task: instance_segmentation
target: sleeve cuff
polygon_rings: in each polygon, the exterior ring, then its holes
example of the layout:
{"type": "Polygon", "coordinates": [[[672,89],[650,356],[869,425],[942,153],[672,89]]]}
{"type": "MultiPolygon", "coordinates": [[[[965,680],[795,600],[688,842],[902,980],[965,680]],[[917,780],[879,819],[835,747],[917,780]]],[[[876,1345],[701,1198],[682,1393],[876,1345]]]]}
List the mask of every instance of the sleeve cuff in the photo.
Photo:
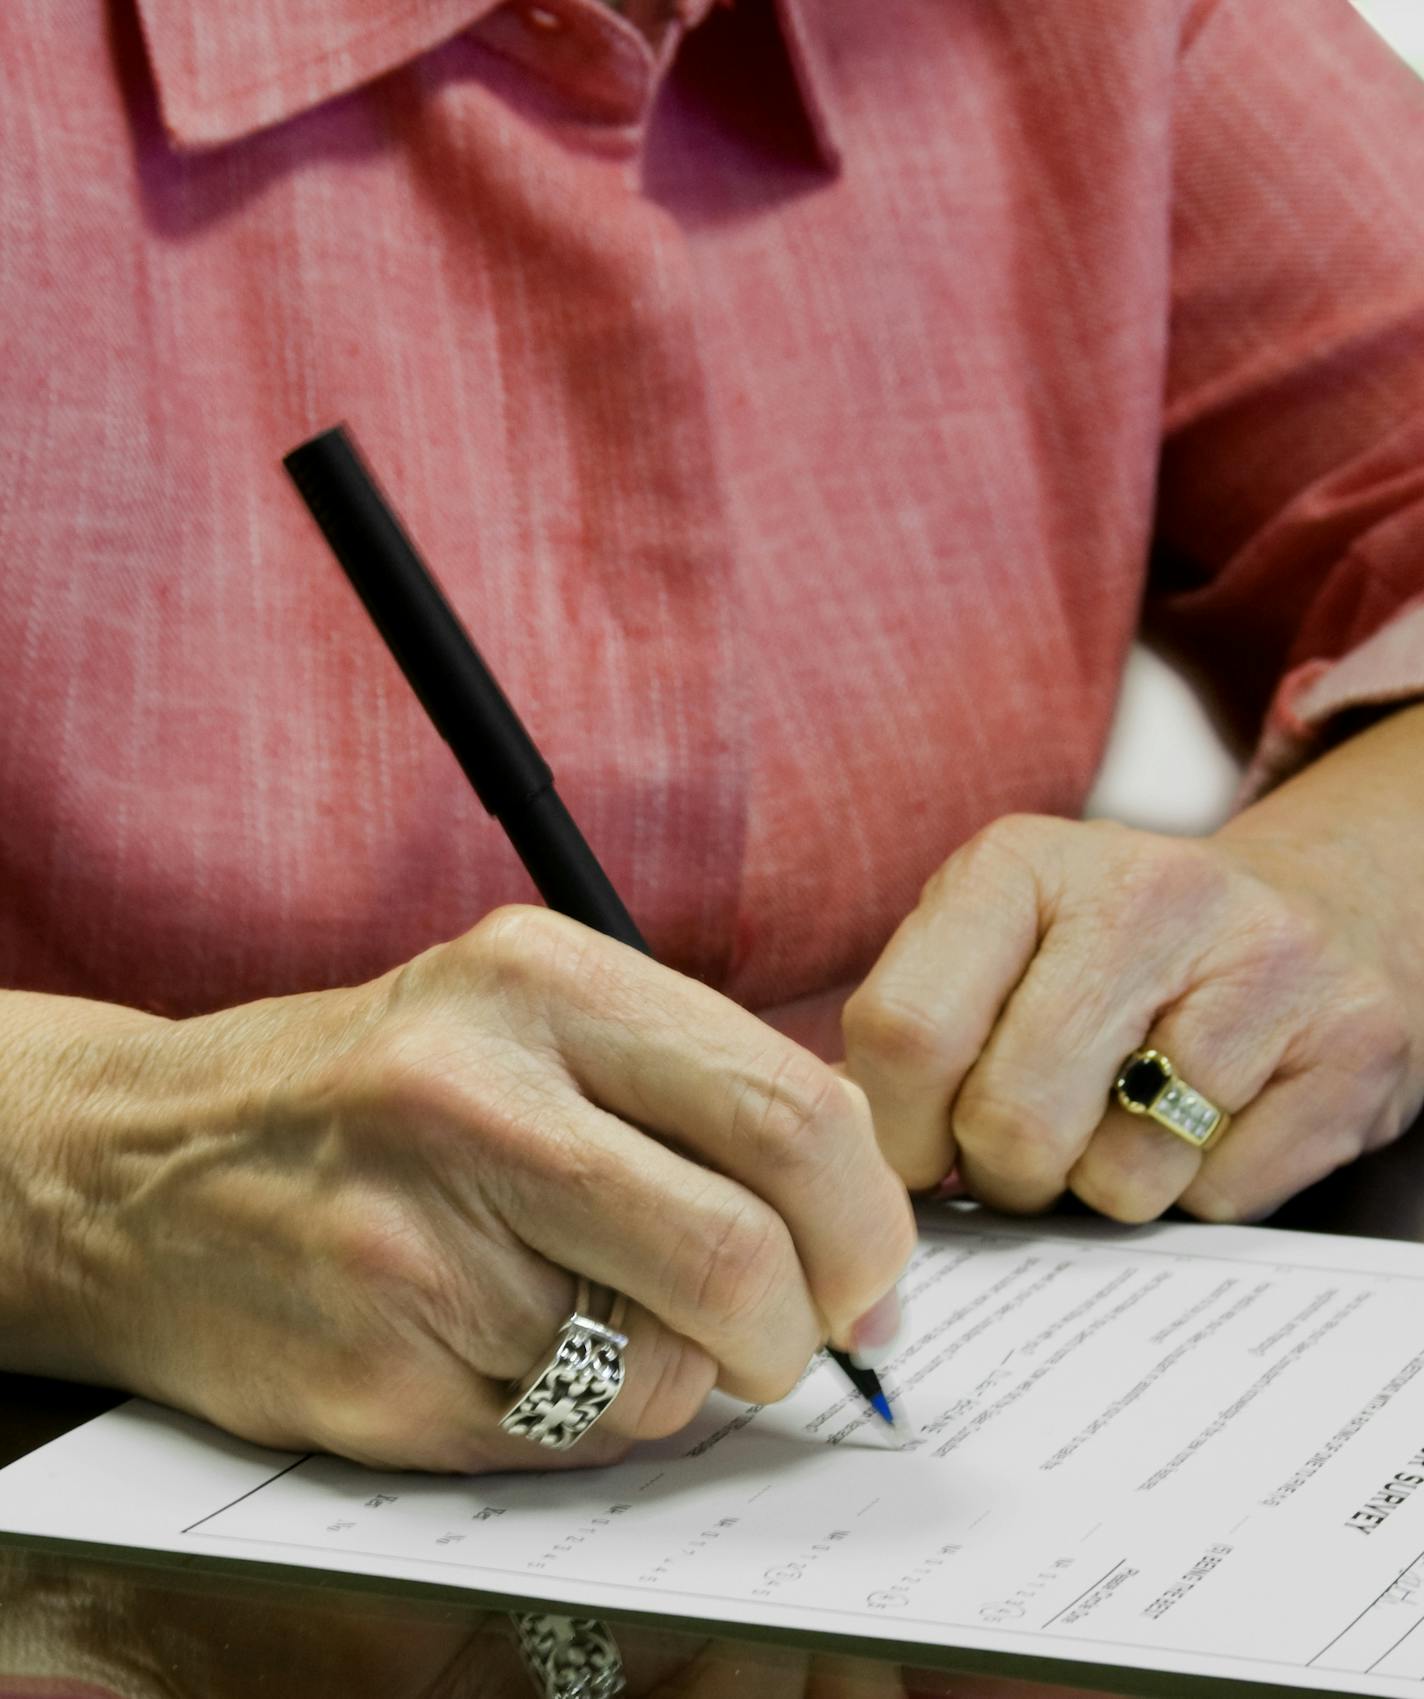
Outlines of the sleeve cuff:
{"type": "Polygon", "coordinates": [[[1346,710],[1375,707],[1386,708],[1424,698],[1424,594],[1413,599],[1367,639],[1338,659],[1315,659],[1302,663],[1286,675],[1276,692],[1259,745],[1244,774],[1235,805],[1242,808],[1296,772],[1328,746],[1331,723],[1346,710]]]}

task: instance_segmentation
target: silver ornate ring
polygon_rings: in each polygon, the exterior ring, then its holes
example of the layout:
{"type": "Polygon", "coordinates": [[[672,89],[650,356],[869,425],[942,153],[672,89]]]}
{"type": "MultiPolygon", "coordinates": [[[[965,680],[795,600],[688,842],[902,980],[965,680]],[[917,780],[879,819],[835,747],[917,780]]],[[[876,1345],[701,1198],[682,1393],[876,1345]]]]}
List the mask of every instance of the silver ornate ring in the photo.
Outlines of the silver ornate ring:
{"type": "Polygon", "coordinates": [[[574,1310],[565,1320],[551,1359],[516,1385],[517,1399],[500,1419],[501,1430],[552,1449],[565,1450],[574,1445],[612,1403],[622,1386],[626,1369],[622,1354],[629,1341],[620,1329],[627,1302],[622,1294],[612,1294],[606,1321],[592,1316],[592,1291],[607,1295],[580,1276],[574,1310]]]}
{"type": "Polygon", "coordinates": [[[519,1613],[512,1616],[521,1652],[539,1699],[612,1699],[626,1690],[626,1682],[617,1644],[607,1625],[600,1620],[542,1613],[519,1613]]]}

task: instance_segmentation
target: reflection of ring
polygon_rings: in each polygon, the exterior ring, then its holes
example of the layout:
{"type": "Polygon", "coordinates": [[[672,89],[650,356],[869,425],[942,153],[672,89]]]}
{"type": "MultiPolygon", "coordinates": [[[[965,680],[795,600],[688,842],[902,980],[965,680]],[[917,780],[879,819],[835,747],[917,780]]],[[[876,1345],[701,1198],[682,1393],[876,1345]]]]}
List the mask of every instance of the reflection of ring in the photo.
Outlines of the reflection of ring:
{"type": "Polygon", "coordinates": [[[626,1684],[618,1648],[608,1627],[597,1619],[534,1613],[517,1613],[513,1619],[524,1661],[541,1699],[608,1699],[624,1691],[626,1684]]]}
{"type": "Polygon", "coordinates": [[[623,1351],[629,1340],[619,1329],[627,1302],[621,1293],[613,1295],[606,1321],[592,1318],[590,1282],[580,1276],[574,1311],[565,1320],[552,1358],[518,1384],[519,1397],[499,1420],[503,1431],[560,1451],[571,1447],[612,1403],[624,1381],[623,1351]]]}
{"type": "Polygon", "coordinates": [[[1118,1102],[1131,1113],[1147,1116],[1198,1150],[1207,1150],[1224,1135],[1231,1117],[1179,1077],[1168,1057],[1156,1049],[1139,1049],[1124,1060],[1113,1089],[1118,1102]]]}

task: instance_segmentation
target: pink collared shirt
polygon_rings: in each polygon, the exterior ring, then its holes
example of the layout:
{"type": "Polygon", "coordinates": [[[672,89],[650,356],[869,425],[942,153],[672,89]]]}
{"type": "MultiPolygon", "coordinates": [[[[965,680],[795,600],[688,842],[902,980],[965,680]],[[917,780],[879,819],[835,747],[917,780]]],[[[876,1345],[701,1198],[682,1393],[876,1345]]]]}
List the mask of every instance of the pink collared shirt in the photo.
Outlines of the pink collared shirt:
{"type": "Polygon", "coordinates": [[[234,6],[175,0],[7,0],[0,33],[0,981],[181,1011],[366,978],[533,890],[391,664],[279,469],[284,450],[346,419],[557,772],[562,792],[660,956],[834,1051],[831,1018],[934,869],[967,835],[1006,810],[1077,812],[1099,761],[1127,646],[1143,612],[1211,677],[1269,777],[1303,758],[1339,709],[1424,688],[1424,89],[1341,0],[754,0],[621,17],[594,0],[249,0],[234,6]]]}

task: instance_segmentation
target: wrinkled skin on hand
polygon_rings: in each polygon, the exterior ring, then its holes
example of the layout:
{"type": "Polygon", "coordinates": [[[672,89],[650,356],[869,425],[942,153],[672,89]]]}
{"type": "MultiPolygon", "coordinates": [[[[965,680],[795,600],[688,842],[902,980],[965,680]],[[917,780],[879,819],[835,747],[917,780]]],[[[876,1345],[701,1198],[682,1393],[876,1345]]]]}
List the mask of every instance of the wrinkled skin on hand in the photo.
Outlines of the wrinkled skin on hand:
{"type": "Polygon", "coordinates": [[[864,1095],[816,1057],[713,990],[544,909],[509,908],[366,986],[281,998],[175,1024],[132,1015],[95,1038],[96,1006],[49,999],[25,1043],[7,1049],[20,1088],[73,1024],[33,1113],[54,1122],[67,1092],[63,1137],[0,1155],[0,1205],[12,1174],[44,1297],[20,1317],[31,1351],[13,1346],[6,1366],[113,1384],[189,1411],[266,1446],[331,1451],[370,1465],[456,1471],[598,1465],[688,1423],[714,1385],[751,1402],[783,1397],[826,1341],[855,1345],[858,1323],[893,1286],[915,1244],[908,1194],[878,1148],[864,1095]],[[616,1401],[572,1450],[560,1454],[498,1428],[513,1383],[548,1360],[581,1275],[627,1295],[627,1375],[616,1401]]]}
{"type": "Polygon", "coordinates": [[[1128,1223],[1153,1219],[1173,1203],[1210,1222],[1257,1219],[1333,1169],[1397,1137],[1424,1103],[1424,1000],[1394,931],[1409,908],[1386,887],[1364,889],[1364,858],[1333,844],[1287,842],[1236,826],[1206,840],[1170,839],[1113,825],[1024,816],[998,820],[943,864],[844,1012],[847,1071],[868,1093],[883,1148],[911,1189],[935,1186],[952,1168],[976,1199],[1008,1212],[1040,1212],[1069,1190],[1099,1212],[1128,1223]],[[1141,1046],[1165,1052],[1185,1080],[1234,1117],[1223,1138],[1205,1153],[1111,1100],[1122,1061],[1141,1046]]]}

